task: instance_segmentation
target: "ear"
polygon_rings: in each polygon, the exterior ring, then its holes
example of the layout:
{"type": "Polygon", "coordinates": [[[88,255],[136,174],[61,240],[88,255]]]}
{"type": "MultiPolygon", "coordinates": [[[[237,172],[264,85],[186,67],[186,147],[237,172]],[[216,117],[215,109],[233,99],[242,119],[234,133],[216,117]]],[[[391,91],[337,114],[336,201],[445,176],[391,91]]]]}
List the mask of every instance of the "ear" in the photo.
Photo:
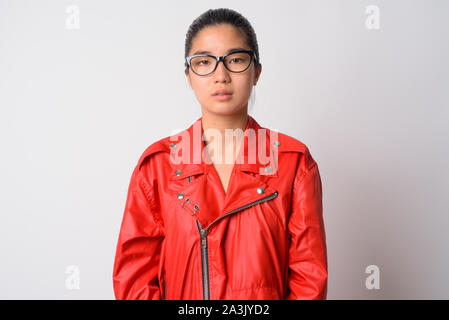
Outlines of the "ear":
{"type": "Polygon", "coordinates": [[[253,85],[255,86],[257,83],[259,79],[262,69],[262,65],[261,64],[255,68],[255,75],[253,85]]]}

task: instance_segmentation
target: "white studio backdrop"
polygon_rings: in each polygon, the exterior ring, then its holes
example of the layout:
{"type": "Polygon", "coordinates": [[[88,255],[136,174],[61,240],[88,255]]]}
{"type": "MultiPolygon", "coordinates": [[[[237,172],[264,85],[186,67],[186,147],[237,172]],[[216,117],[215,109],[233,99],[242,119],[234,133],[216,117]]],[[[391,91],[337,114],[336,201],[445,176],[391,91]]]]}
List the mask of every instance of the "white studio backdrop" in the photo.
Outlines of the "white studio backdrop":
{"type": "Polygon", "coordinates": [[[112,273],[116,244],[132,170],[146,147],[161,138],[186,128],[201,115],[199,105],[184,76],[183,65],[185,35],[191,22],[207,9],[225,7],[239,11],[252,23],[257,35],[263,68],[251,114],[261,125],[293,136],[307,144],[319,166],[323,185],[324,214],[329,260],[328,299],[449,299],[448,211],[449,169],[448,89],[449,63],[449,0],[347,1],[114,1],[98,0],[46,1],[0,0],[0,130],[1,148],[0,299],[113,299],[112,273]]]}

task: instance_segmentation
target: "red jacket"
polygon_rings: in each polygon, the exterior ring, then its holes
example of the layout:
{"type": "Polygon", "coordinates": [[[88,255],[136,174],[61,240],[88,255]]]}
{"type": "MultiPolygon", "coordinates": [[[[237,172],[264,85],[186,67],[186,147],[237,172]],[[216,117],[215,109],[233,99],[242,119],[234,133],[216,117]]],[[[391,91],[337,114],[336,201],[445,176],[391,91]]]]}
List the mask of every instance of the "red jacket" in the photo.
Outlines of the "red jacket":
{"type": "Polygon", "coordinates": [[[321,180],[317,164],[304,144],[293,137],[262,127],[249,115],[238,159],[234,165],[226,194],[212,162],[200,155],[208,154],[202,136],[202,118],[176,136],[165,137],[149,146],[141,156],[132,174],[118,241],[113,273],[114,292],[117,299],[175,299],[180,300],[223,299],[326,299],[327,287],[327,256],[323,216],[321,180]],[[258,154],[255,161],[250,155],[258,154]]]}

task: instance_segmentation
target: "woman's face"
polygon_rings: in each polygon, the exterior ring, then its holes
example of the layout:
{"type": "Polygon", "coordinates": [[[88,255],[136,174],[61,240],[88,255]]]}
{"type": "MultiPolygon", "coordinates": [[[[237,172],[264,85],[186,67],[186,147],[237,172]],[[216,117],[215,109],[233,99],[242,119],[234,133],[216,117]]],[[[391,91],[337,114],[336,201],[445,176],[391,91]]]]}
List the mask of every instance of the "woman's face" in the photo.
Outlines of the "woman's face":
{"type": "MultiPolygon", "coordinates": [[[[248,99],[249,99],[253,85],[256,85],[261,72],[261,67],[255,68],[254,58],[249,68],[242,72],[236,73],[228,71],[221,61],[213,73],[205,76],[200,76],[189,70],[186,74],[188,81],[204,111],[215,114],[224,115],[231,115],[240,113],[247,108],[248,99]],[[218,90],[224,90],[232,92],[231,97],[224,99],[213,95],[218,90]]],[[[242,48],[247,50],[251,50],[241,32],[233,26],[228,24],[222,24],[217,26],[210,26],[203,29],[193,38],[191,49],[188,55],[192,55],[199,51],[209,51],[211,55],[218,56],[222,56],[228,53],[228,50],[235,48],[242,48]]]]}

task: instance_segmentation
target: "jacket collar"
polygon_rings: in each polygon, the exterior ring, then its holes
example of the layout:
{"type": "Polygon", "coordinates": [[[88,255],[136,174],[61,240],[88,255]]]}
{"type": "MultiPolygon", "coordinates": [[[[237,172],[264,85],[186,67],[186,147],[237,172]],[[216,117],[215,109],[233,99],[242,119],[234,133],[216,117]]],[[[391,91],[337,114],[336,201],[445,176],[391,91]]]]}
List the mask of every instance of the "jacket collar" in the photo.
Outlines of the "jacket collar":
{"type": "MultiPolygon", "coordinates": [[[[278,149],[274,144],[277,140],[278,132],[261,127],[257,121],[252,116],[248,115],[248,120],[243,134],[243,138],[238,155],[234,164],[236,170],[274,177],[278,177],[278,149]]],[[[170,158],[174,168],[174,172],[171,176],[171,180],[179,180],[197,174],[204,174],[212,164],[207,149],[204,139],[204,131],[202,123],[202,117],[200,117],[187,129],[177,134],[170,136],[170,158]]]]}

